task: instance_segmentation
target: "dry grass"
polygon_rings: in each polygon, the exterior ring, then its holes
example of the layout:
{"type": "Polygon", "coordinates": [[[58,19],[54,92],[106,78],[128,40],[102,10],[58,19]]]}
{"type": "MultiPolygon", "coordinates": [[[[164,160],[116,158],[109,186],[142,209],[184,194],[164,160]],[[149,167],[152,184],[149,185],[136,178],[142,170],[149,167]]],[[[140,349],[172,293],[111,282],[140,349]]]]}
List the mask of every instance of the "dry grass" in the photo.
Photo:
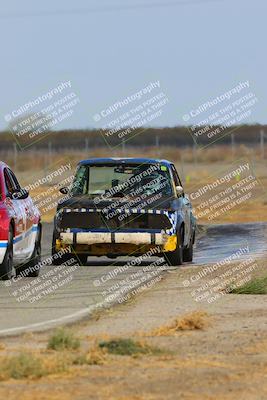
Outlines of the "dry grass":
{"type": "Polygon", "coordinates": [[[175,334],[180,331],[202,330],[209,326],[210,320],[209,322],[209,317],[207,313],[200,311],[196,311],[185,315],[185,316],[177,318],[171,323],[167,325],[157,328],[150,332],[149,336],[170,336],[175,334]]]}
{"type": "Polygon", "coordinates": [[[51,355],[50,356],[24,352],[23,352],[13,356],[0,359],[1,363],[0,380],[3,381],[10,379],[21,379],[26,378],[35,379],[52,374],[61,373],[66,371],[70,363],[68,359],[51,355]]]}
{"type": "MultiPolygon", "coordinates": [[[[236,145],[234,154],[231,150],[231,146],[225,145],[214,145],[203,148],[198,148],[193,150],[192,146],[179,147],[171,146],[160,146],[160,148],[153,146],[141,146],[143,147],[131,146],[130,143],[126,146],[126,151],[123,151],[120,147],[112,149],[105,146],[90,149],[89,153],[80,149],[75,148],[67,150],[65,149],[57,151],[53,151],[49,154],[48,149],[39,149],[31,148],[25,149],[17,154],[17,170],[22,171],[32,171],[32,165],[34,165],[36,170],[41,170],[61,159],[68,161],[75,164],[82,159],[86,159],[92,157],[138,157],[161,158],[169,159],[175,162],[194,163],[201,163],[231,162],[235,159],[248,156],[259,161],[261,160],[261,152],[259,146],[243,145],[245,144],[236,145]]],[[[9,151],[2,151],[0,154],[0,159],[6,162],[12,167],[14,167],[14,153],[12,149],[9,151]]],[[[265,154],[267,154],[267,146],[265,146],[265,154]]]]}
{"type": "Polygon", "coordinates": [[[88,352],[79,355],[73,359],[73,365],[102,365],[106,363],[107,361],[107,357],[105,349],[100,348],[96,343],[88,352]]]}
{"type": "MultiPolygon", "coordinates": [[[[138,157],[165,158],[174,162],[185,185],[185,189],[188,194],[207,183],[213,181],[211,175],[218,174],[230,167],[235,160],[241,159],[249,159],[253,161],[253,168],[256,176],[263,184],[265,188],[267,184],[266,170],[265,166],[266,162],[259,157],[260,153],[258,147],[254,147],[242,145],[236,146],[235,154],[232,154],[230,146],[224,145],[221,146],[215,145],[204,149],[197,149],[194,153],[191,147],[186,147],[180,148],[164,146],[159,149],[155,147],[134,147],[128,146],[125,154],[120,148],[111,150],[104,147],[95,148],[91,150],[89,154],[84,151],[72,149],[68,151],[54,152],[49,155],[47,151],[36,151],[32,149],[19,152],[15,167],[13,153],[3,153],[0,158],[14,168],[22,185],[30,184],[54,170],[55,165],[71,163],[73,167],[82,159],[90,157],[138,157]],[[34,164],[34,170],[31,168],[34,164]]],[[[244,203],[221,215],[210,222],[217,223],[229,223],[263,221],[267,221],[267,198],[262,192],[259,187],[255,187],[252,198],[244,203]]],[[[47,203],[43,206],[39,206],[42,213],[42,219],[46,222],[51,222],[54,215],[57,201],[62,195],[57,196],[57,188],[53,192],[53,198],[48,204],[55,205],[51,209],[47,209],[47,203]]],[[[57,183],[61,182],[54,179],[51,185],[44,184],[30,193],[33,198],[40,198],[39,203],[47,198],[46,192],[57,183]]],[[[193,200],[194,209],[198,207],[203,198],[193,200]]],[[[209,223],[207,217],[203,216],[199,219],[199,223],[209,223]]],[[[215,189],[214,194],[217,193],[215,189]]]]}
{"type": "Polygon", "coordinates": [[[2,357],[0,360],[1,366],[0,377],[0,381],[5,381],[11,379],[39,379],[45,376],[53,375],[57,375],[67,372],[72,368],[85,365],[102,365],[107,361],[106,356],[106,352],[97,345],[85,352],[75,353],[69,351],[65,351],[59,354],[56,352],[49,353],[45,352],[41,353],[28,352],[24,352],[11,356],[2,357]]]}
{"type": "Polygon", "coordinates": [[[131,339],[119,339],[121,338],[98,343],[97,341],[86,351],[79,351],[65,350],[60,353],[57,351],[35,351],[23,352],[10,356],[0,357],[1,366],[0,377],[0,381],[6,381],[11,379],[18,380],[28,379],[35,380],[52,375],[56,378],[65,373],[70,373],[73,375],[78,372],[77,368],[83,366],[90,366],[103,365],[113,361],[109,354],[113,355],[128,356],[135,357],[145,355],[152,356],[166,354],[162,350],[155,347],[150,346],[146,343],[142,342],[137,342],[131,339]]]}

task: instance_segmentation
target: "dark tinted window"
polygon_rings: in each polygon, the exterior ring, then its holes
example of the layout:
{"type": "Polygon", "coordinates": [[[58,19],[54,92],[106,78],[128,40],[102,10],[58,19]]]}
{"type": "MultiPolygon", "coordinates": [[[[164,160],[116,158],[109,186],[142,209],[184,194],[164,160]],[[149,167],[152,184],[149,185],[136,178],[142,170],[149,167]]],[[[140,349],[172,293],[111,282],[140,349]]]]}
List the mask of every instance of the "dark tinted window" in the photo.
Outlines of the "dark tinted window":
{"type": "Polygon", "coordinates": [[[174,165],[173,164],[171,165],[172,173],[174,178],[175,186],[182,186],[182,184],[180,180],[179,176],[174,165]]]}
{"type": "Polygon", "coordinates": [[[4,173],[5,182],[6,190],[6,194],[13,194],[11,193],[15,192],[16,188],[13,181],[12,180],[10,175],[7,168],[6,170],[5,168],[4,173]]]}
{"type": "Polygon", "coordinates": [[[169,170],[165,165],[155,164],[128,164],[122,163],[113,165],[102,165],[80,166],[76,173],[71,191],[71,195],[88,195],[89,197],[106,196],[106,198],[130,196],[131,197],[137,197],[144,193],[144,197],[160,193],[164,196],[170,196],[173,194],[172,189],[172,184],[169,170]]]}
{"type": "Polygon", "coordinates": [[[14,186],[15,191],[19,191],[20,189],[21,188],[19,183],[14,173],[9,169],[8,168],[9,177],[10,175],[13,184],[13,188],[14,186]]]}

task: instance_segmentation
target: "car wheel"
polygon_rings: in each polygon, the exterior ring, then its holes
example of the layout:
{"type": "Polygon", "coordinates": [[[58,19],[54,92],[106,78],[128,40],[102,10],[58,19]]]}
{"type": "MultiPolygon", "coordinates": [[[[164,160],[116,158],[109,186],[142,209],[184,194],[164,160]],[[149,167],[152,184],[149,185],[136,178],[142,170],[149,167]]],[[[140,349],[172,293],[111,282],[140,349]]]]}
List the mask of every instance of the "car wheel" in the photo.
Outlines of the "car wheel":
{"type": "Polygon", "coordinates": [[[88,256],[85,254],[86,255],[82,254],[77,254],[76,258],[80,266],[82,266],[86,265],[88,256]]]}
{"type": "Polygon", "coordinates": [[[56,266],[61,265],[67,262],[73,258],[76,260],[77,258],[74,254],[70,253],[65,253],[60,256],[59,256],[57,251],[56,248],[56,234],[54,230],[53,234],[52,245],[52,257],[53,259],[52,264],[56,266]]]}
{"type": "Polygon", "coordinates": [[[183,237],[184,237],[183,233],[183,229],[182,227],[180,231],[177,235],[179,239],[178,241],[179,243],[174,251],[165,253],[164,254],[165,259],[170,266],[178,266],[182,264],[183,262],[183,237]]]}
{"type": "Polygon", "coordinates": [[[12,227],[9,228],[9,233],[8,244],[5,256],[2,264],[0,264],[0,278],[3,280],[8,280],[17,274],[16,273],[13,264],[13,238],[14,236],[12,227]]]}
{"type": "Polygon", "coordinates": [[[184,248],[183,253],[183,261],[187,262],[191,262],[193,259],[193,244],[191,241],[190,244],[188,248],[184,248]]]}
{"type": "Polygon", "coordinates": [[[17,275],[19,275],[23,272],[24,272],[23,277],[38,277],[39,275],[40,270],[41,254],[41,241],[42,229],[40,224],[38,227],[34,250],[31,257],[30,261],[24,264],[17,269],[17,275]]]}
{"type": "Polygon", "coordinates": [[[189,247],[188,248],[184,248],[183,253],[183,261],[188,262],[192,262],[193,260],[193,247],[195,240],[195,230],[191,238],[189,247]]]}

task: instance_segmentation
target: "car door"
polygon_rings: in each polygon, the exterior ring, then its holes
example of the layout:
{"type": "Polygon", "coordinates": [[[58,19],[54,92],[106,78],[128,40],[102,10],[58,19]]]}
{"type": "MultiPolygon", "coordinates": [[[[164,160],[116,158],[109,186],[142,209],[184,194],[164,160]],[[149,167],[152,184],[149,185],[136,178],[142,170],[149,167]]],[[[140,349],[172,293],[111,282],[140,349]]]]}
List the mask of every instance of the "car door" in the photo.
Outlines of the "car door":
{"type": "MultiPolygon", "coordinates": [[[[16,196],[13,201],[20,210],[20,214],[22,218],[23,222],[23,230],[22,239],[19,239],[20,244],[19,249],[21,255],[24,259],[24,261],[31,256],[34,248],[35,238],[35,233],[33,229],[34,217],[33,219],[32,211],[33,207],[32,206],[32,202],[29,196],[27,198],[23,198],[20,196],[16,196]]],[[[17,193],[21,193],[21,187],[14,173],[8,168],[8,172],[12,180],[14,188],[17,193]]]]}
{"type": "MultiPolygon", "coordinates": [[[[184,243],[186,246],[189,245],[191,237],[191,206],[190,202],[188,198],[185,194],[181,197],[182,205],[182,211],[184,219],[184,223],[185,227],[184,232],[184,243]]],[[[183,186],[180,179],[174,164],[171,164],[171,168],[175,185],[176,186],[183,186]]]]}
{"type": "Polygon", "coordinates": [[[15,183],[12,179],[9,168],[4,168],[4,176],[6,195],[6,205],[10,211],[10,214],[13,216],[15,224],[14,235],[14,245],[13,249],[14,255],[14,262],[16,263],[20,258],[23,247],[23,238],[25,231],[25,213],[21,204],[21,203],[14,199],[13,195],[17,190],[15,183]]]}

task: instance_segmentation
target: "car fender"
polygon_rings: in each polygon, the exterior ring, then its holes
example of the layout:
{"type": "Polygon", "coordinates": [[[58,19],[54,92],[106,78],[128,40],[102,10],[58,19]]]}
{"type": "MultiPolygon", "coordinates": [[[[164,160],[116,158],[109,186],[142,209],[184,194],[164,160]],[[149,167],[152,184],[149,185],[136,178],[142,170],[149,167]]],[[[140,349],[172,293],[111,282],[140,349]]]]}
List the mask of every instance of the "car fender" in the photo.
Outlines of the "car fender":
{"type": "Polygon", "coordinates": [[[173,210],[168,213],[168,217],[171,223],[172,227],[166,231],[170,235],[178,234],[176,233],[180,232],[181,227],[184,223],[184,219],[183,214],[181,211],[182,210],[173,210]]]}
{"type": "Polygon", "coordinates": [[[6,208],[4,207],[0,207],[0,240],[8,240],[9,226],[10,226],[11,218],[6,208]]]}

